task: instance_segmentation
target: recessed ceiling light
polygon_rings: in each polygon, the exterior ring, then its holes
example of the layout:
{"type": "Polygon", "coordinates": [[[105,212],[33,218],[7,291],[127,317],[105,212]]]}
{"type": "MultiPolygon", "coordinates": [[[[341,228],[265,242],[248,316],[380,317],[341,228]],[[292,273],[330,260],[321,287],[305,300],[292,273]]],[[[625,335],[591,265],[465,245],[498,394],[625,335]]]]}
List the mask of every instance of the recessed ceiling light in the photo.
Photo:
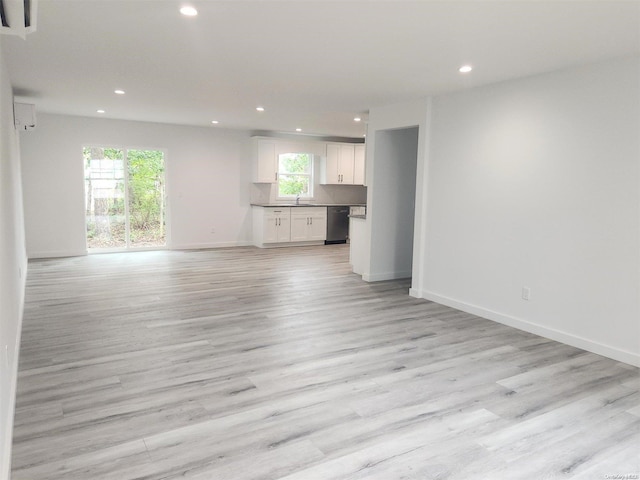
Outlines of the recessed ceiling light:
{"type": "Polygon", "coordinates": [[[119,95],[124,95],[125,93],[125,91],[120,89],[116,89],[115,91],[114,89],[114,93],[118,94],[119,95]]]}
{"type": "Polygon", "coordinates": [[[303,130],[300,128],[296,128],[296,132],[300,132],[303,130]]]}
{"type": "Polygon", "coordinates": [[[259,112],[264,112],[265,110],[265,108],[260,106],[256,107],[256,110],[259,112]]]}
{"type": "Polygon", "coordinates": [[[220,122],[216,120],[212,120],[211,123],[213,124],[217,124],[220,122]]]}
{"type": "Polygon", "coordinates": [[[360,122],[361,120],[361,118],[359,117],[355,117],[353,120],[356,122],[360,122]]]}
{"type": "Polygon", "coordinates": [[[182,15],[189,16],[196,16],[198,13],[196,9],[194,7],[190,6],[185,6],[181,8],[180,7],[180,12],[182,15]]]}
{"type": "Polygon", "coordinates": [[[97,113],[102,114],[106,113],[104,112],[106,111],[102,109],[98,109],[97,112],[97,113]]]}
{"type": "Polygon", "coordinates": [[[469,65],[464,65],[459,68],[459,72],[462,73],[467,73],[471,72],[473,68],[469,65]]]}

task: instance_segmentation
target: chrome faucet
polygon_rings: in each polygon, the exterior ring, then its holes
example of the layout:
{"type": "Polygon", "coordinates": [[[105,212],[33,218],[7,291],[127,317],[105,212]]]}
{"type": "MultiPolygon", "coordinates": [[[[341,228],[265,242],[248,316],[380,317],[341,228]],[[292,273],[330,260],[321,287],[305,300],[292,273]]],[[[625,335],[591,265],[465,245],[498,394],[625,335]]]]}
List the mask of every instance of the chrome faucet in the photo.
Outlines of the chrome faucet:
{"type": "Polygon", "coordinates": [[[299,205],[300,203],[300,195],[297,195],[296,198],[296,205],[299,205]]]}

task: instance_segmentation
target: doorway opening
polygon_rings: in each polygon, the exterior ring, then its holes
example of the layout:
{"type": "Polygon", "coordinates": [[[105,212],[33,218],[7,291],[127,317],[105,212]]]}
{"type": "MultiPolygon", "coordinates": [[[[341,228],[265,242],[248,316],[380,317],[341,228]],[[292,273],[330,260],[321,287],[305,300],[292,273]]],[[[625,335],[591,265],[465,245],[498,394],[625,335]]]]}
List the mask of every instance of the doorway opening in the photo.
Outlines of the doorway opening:
{"type": "Polygon", "coordinates": [[[161,249],[167,246],[166,224],[165,175],[165,153],[160,150],[151,150],[99,147],[83,147],[83,154],[85,178],[85,204],[87,249],[89,253],[99,253],[107,251],[117,251],[151,249],[161,249]]]}
{"type": "Polygon", "coordinates": [[[362,277],[368,281],[386,280],[412,277],[415,207],[419,126],[375,131],[374,160],[375,176],[371,190],[372,198],[371,213],[367,213],[371,225],[370,264],[369,272],[362,277]]]}

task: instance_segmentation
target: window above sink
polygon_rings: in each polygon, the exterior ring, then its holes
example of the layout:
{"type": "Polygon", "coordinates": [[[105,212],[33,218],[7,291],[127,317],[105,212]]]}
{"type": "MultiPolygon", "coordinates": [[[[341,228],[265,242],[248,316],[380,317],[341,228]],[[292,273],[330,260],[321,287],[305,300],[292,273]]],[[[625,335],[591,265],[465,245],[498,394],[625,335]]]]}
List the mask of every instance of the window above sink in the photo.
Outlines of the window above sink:
{"type": "Polygon", "coordinates": [[[313,189],[314,155],[311,153],[299,153],[283,153],[278,155],[278,191],[277,196],[278,200],[308,200],[313,198],[313,189]]]}

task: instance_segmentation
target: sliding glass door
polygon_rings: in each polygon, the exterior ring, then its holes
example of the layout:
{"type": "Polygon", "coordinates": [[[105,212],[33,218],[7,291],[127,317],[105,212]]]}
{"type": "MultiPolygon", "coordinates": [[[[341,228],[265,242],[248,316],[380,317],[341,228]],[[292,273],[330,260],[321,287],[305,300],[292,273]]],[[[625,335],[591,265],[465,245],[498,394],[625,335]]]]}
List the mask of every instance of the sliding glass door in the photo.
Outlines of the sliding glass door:
{"type": "Polygon", "coordinates": [[[131,149],[126,151],[128,195],[127,202],[129,242],[129,247],[157,247],[166,245],[165,216],[165,207],[164,155],[162,151],[154,150],[135,150],[131,149]]]}
{"type": "Polygon", "coordinates": [[[159,150],[147,150],[100,147],[84,147],[86,234],[88,248],[90,252],[94,251],[160,248],[166,246],[166,226],[164,153],[159,150]]]}

